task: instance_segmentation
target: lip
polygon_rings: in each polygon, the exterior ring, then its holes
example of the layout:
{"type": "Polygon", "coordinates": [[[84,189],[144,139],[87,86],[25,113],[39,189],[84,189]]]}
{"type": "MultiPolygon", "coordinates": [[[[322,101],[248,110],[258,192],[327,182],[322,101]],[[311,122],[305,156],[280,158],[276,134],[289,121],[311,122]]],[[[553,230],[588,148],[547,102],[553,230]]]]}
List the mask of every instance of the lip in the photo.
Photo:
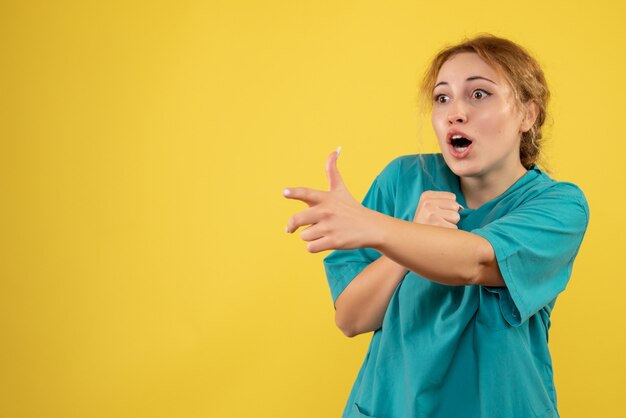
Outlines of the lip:
{"type": "Polygon", "coordinates": [[[454,158],[458,159],[462,159],[468,156],[473,147],[473,143],[470,143],[464,151],[460,152],[454,148],[450,142],[448,145],[449,154],[450,153],[454,158]]]}
{"type": "Polygon", "coordinates": [[[448,132],[447,137],[447,143],[449,152],[454,158],[458,159],[462,159],[468,156],[473,147],[473,139],[463,132],[458,130],[453,129],[448,132]],[[467,139],[471,141],[471,142],[464,151],[460,152],[452,145],[452,135],[460,135],[467,139]]]}
{"type": "Polygon", "coordinates": [[[469,140],[473,142],[475,140],[463,132],[458,130],[453,129],[453,130],[448,131],[446,138],[448,144],[452,144],[451,143],[452,136],[456,135],[460,135],[469,140]]]}

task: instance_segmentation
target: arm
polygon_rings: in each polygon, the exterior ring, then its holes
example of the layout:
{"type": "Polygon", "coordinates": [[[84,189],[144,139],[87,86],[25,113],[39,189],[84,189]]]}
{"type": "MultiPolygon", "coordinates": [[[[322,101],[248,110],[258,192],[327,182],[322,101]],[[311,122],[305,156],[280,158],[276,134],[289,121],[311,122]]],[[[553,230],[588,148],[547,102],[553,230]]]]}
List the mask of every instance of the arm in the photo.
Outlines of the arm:
{"type": "Polygon", "coordinates": [[[378,329],[382,326],[383,319],[390,300],[398,284],[407,273],[407,269],[383,255],[373,262],[360,273],[355,278],[338,297],[335,304],[336,309],[335,318],[336,324],[346,336],[351,337],[378,329]]]}
{"type": "Polygon", "coordinates": [[[494,251],[489,241],[477,235],[465,231],[409,222],[397,219],[367,209],[371,220],[371,232],[364,244],[373,248],[400,264],[405,266],[424,278],[446,285],[472,285],[505,286],[504,282],[497,263],[494,251]]]}
{"type": "Polygon", "coordinates": [[[487,240],[477,235],[455,229],[414,223],[397,219],[369,209],[360,204],[351,196],[340,175],[336,166],[337,153],[332,153],[327,160],[326,170],[330,186],[328,192],[304,188],[287,188],[284,193],[285,197],[300,200],[308,204],[309,208],[295,215],[288,221],[287,232],[293,232],[301,226],[310,225],[300,233],[303,240],[308,241],[307,250],[314,253],[331,249],[350,249],[370,247],[377,250],[399,264],[430,280],[447,285],[461,285],[482,284],[492,286],[503,286],[504,282],[500,273],[493,249],[487,240]]]}
{"type": "MultiPolygon", "coordinates": [[[[335,318],[337,326],[349,337],[379,329],[382,325],[389,302],[399,283],[409,270],[383,255],[358,274],[343,291],[337,299],[335,305],[336,309],[335,318]]],[[[458,213],[460,206],[456,201],[456,197],[453,193],[437,191],[426,191],[421,194],[413,221],[419,223],[455,229],[460,217],[458,213]]]]}
{"type": "Polygon", "coordinates": [[[464,231],[402,221],[374,212],[380,217],[378,229],[382,238],[379,244],[371,245],[383,255],[358,274],[336,300],[335,322],[344,334],[349,337],[376,330],[381,327],[388,304],[396,288],[408,271],[406,267],[425,278],[446,285],[473,285],[478,284],[501,287],[505,285],[499,270],[492,247],[486,239],[464,231]]]}

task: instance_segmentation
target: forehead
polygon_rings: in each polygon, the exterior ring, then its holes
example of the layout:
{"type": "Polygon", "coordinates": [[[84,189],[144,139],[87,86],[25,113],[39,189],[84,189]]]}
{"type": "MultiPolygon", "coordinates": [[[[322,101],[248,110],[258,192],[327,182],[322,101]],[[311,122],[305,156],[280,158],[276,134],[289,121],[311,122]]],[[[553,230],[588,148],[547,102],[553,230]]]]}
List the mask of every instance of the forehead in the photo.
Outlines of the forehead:
{"type": "Polygon", "coordinates": [[[435,84],[442,82],[452,83],[455,82],[463,82],[470,77],[479,76],[488,78],[499,84],[503,80],[498,71],[487,63],[475,53],[471,52],[462,52],[453,56],[445,62],[440,69],[435,84]]]}

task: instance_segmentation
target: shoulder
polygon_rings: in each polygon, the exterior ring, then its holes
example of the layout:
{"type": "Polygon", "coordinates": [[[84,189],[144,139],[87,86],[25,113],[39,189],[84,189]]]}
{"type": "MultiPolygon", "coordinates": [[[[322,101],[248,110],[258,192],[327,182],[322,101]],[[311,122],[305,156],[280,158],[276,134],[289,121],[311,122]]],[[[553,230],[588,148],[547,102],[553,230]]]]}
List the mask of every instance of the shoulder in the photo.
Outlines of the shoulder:
{"type": "Polygon", "coordinates": [[[435,173],[441,170],[442,167],[446,167],[445,162],[441,154],[411,154],[397,157],[387,164],[379,175],[385,179],[395,178],[406,175],[415,176],[419,176],[424,173],[435,173]]]}
{"type": "Polygon", "coordinates": [[[414,200],[419,198],[422,191],[431,190],[452,191],[458,183],[458,179],[447,166],[443,157],[440,153],[435,153],[431,154],[418,154],[402,155],[395,158],[387,164],[377,177],[376,182],[379,187],[385,190],[394,198],[401,196],[407,200],[407,204],[412,205],[414,200]]]}
{"type": "Polygon", "coordinates": [[[552,178],[547,174],[539,169],[535,168],[537,175],[526,190],[524,198],[525,203],[530,203],[534,206],[540,206],[544,209],[563,214],[563,212],[576,212],[584,216],[586,223],[589,219],[589,206],[585,195],[581,188],[574,183],[566,181],[559,181],[552,178]]]}
{"type": "Polygon", "coordinates": [[[588,203],[585,195],[582,189],[574,183],[567,181],[559,181],[552,178],[547,174],[539,169],[539,172],[537,186],[538,190],[547,197],[554,199],[576,203],[584,207],[588,210],[588,203]]]}

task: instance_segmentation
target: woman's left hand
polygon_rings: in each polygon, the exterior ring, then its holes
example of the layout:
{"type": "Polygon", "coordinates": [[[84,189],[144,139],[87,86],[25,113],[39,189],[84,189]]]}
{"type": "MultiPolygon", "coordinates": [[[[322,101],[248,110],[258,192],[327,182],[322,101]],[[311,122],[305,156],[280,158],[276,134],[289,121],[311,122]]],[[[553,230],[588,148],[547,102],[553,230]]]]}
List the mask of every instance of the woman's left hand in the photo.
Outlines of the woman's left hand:
{"type": "Polygon", "coordinates": [[[346,187],[336,165],[339,151],[330,154],[326,163],[326,172],[329,183],[329,192],[299,187],[285,189],[283,193],[286,198],[299,200],[308,204],[309,208],[296,214],[289,219],[286,230],[289,233],[293,233],[301,226],[310,225],[301,232],[301,238],[308,243],[305,249],[312,253],[334,249],[352,249],[370,246],[376,212],[365,207],[355,200],[346,187]]]}

